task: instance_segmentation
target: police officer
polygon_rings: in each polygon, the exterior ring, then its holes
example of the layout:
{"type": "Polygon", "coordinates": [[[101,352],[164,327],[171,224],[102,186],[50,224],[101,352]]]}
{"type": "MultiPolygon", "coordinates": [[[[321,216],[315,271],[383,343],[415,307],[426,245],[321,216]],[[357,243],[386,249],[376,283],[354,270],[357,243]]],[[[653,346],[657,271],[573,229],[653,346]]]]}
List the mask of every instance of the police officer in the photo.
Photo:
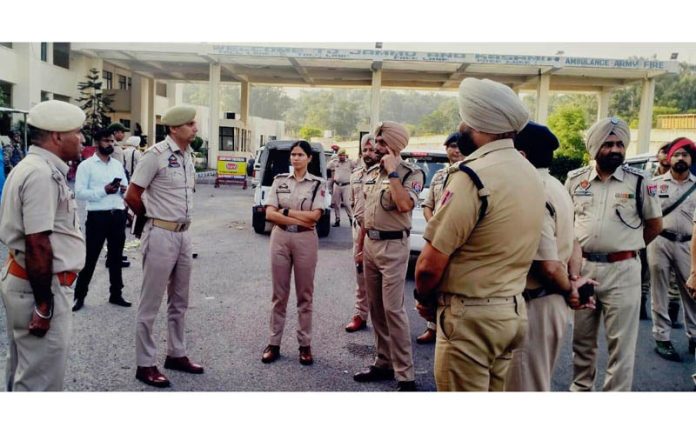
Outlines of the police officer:
{"type": "Polygon", "coordinates": [[[598,120],[587,132],[586,147],[594,164],[570,172],[565,184],[574,202],[575,234],[581,246],[583,258],[582,274],[600,283],[596,289],[597,310],[579,310],[575,312],[573,336],[573,354],[574,374],[571,391],[593,391],[596,375],[597,337],[600,321],[604,320],[609,357],[603,391],[626,391],[631,389],[638,331],[640,300],[640,263],[637,252],[658,235],[662,228],[661,210],[656,195],[656,186],[646,179],[644,173],[623,164],[626,148],[630,142],[630,129],[623,120],[613,117],[598,120]]]}
{"type": "Polygon", "coordinates": [[[84,112],[76,106],[61,101],[51,100],[36,105],[29,111],[27,119],[32,145],[27,156],[17,164],[8,177],[0,209],[0,239],[9,249],[9,257],[2,270],[0,287],[6,314],[9,345],[6,369],[6,386],[8,391],[62,391],[68,348],[72,326],[71,302],[73,294],[72,286],[85,261],[85,242],[79,227],[74,196],[67,183],[68,162],[79,157],[83,137],[81,131],[85,118],[84,112]]]}
{"type": "Polygon", "coordinates": [[[329,163],[329,168],[332,172],[333,185],[332,202],[332,208],[334,209],[335,217],[334,227],[340,226],[340,214],[341,206],[345,207],[351,227],[353,220],[353,213],[350,204],[350,196],[351,192],[350,179],[352,171],[356,168],[356,163],[347,158],[347,153],[345,149],[338,150],[338,158],[329,163]]]}
{"type": "Polygon", "coordinates": [[[124,144],[125,133],[131,131],[122,124],[118,122],[115,122],[110,124],[107,128],[109,131],[113,133],[116,143],[114,147],[114,151],[112,157],[121,163],[125,167],[124,153],[122,147],[124,144]]]}
{"type": "Polygon", "coordinates": [[[279,358],[282,337],[290,288],[291,274],[295,275],[295,285],[298,315],[297,339],[299,344],[299,362],[304,365],[312,365],[311,344],[314,278],[318,255],[318,239],[315,227],[322,215],[325,195],[325,186],[322,179],[308,172],[308,166],[312,158],[312,149],[308,142],[302,140],[294,143],[290,149],[290,161],[294,173],[277,175],[274,179],[268,198],[266,213],[266,219],[275,224],[271,233],[270,248],[273,283],[272,310],[270,324],[270,341],[262,356],[262,363],[271,363],[279,358]]]}
{"type": "MultiPolygon", "coordinates": [[[[446,150],[447,156],[449,161],[449,165],[437,171],[433,176],[425,199],[421,205],[426,223],[431,219],[441,198],[446,180],[449,167],[450,166],[462,160],[464,156],[460,153],[457,143],[461,134],[455,132],[448,137],[443,144],[446,150]]],[[[426,325],[426,329],[422,334],[417,337],[416,342],[419,344],[426,344],[435,342],[436,334],[436,323],[427,320],[426,325]]]]}
{"type": "Polygon", "coordinates": [[[696,156],[696,145],[688,138],[678,138],[670,146],[667,158],[670,163],[670,171],[653,179],[657,186],[658,196],[661,202],[663,217],[663,231],[647,248],[647,256],[650,267],[651,287],[651,299],[653,326],[653,336],[656,341],[655,351],[664,359],[681,362],[681,358],[670,342],[670,334],[672,327],[669,308],[672,304],[669,295],[671,270],[675,275],[678,288],[684,308],[686,332],[692,350],[696,341],[696,303],[689,295],[684,285],[687,279],[691,260],[689,246],[693,225],[693,216],[696,209],[696,178],[689,169],[696,156]]]}
{"type": "Polygon", "coordinates": [[[527,324],[526,308],[522,296],[527,275],[539,243],[544,213],[544,191],[538,173],[514,148],[512,137],[527,124],[529,116],[527,109],[509,87],[492,81],[467,78],[460,84],[458,100],[461,118],[459,147],[461,153],[468,156],[457,166],[450,168],[448,181],[437,211],[426,227],[424,235],[426,243],[416,265],[416,298],[420,315],[432,321],[436,316],[438,329],[436,339],[434,372],[437,389],[441,391],[502,391],[505,387],[505,378],[512,351],[521,343],[527,324]]]}
{"type": "Polygon", "coordinates": [[[575,308],[585,307],[594,308],[589,300],[580,306],[579,288],[587,283],[596,284],[584,277],[579,277],[582,258],[579,245],[575,240],[573,229],[573,206],[570,196],[561,183],[549,173],[554,151],[559,145],[559,141],[547,127],[530,121],[514,140],[515,146],[537,169],[544,186],[546,198],[544,221],[540,242],[527,278],[526,287],[523,293],[528,313],[528,329],[521,346],[512,352],[512,358],[506,380],[506,391],[550,391],[554,365],[559,354],[570,316],[569,305],[575,308]]]}
{"type": "Polygon", "coordinates": [[[168,387],[171,382],[156,368],[156,345],[154,341],[152,328],[165,292],[167,296],[168,335],[165,368],[196,374],[203,374],[204,368],[188,359],[184,336],[185,326],[184,319],[189,299],[189,286],[192,267],[192,253],[191,238],[188,230],[191,224],[192,199],[195,175],[191,144],[197,133],[196,112],[194,108],[186,106],[176,106],[169,109],[161,119],[168,131],[165,140],[154,145],[145,152],[132,177],[124,199],[139,219],[148,217],[142,233],[143,280],[136,320],[136,379],[155,387],[168,387]]]}
{"type": "Polygon", "coordinates": [[[377,355],[374,363],[365,370],[354,375],[354,381],[365,382],[396,378],[398,382],[397,391],[412,391],[416,389],[409,324],[404,305],[404,288],[410,250],[408,238],[411,226],[411,214],[424,183],[424,174],[419,167],[400,158],[400,153],[408,144],[408,133],[403,126],[394,122],[386,121],[379,124],[374,131],[378,163],[368,170],[364,178],[363,191],[365,200],[363,237],[364,244],[357,249],[356,264],[363,262],[370,314],[373,323],[377,355]]]}
{"type": "MultiPolygon", "coordinates": [[[[353,171],[350,178],[351,188],[350,205],[354,213],[354,218],[352,226],[353,246],[353,255],[355,256],[362,248],[364,241],[364,234],[360,231],[364,224],[364,203],[365,199],[363,191],[364,178],[367,171],[378,162],[374,150],[374,136],[371,134],[365,134],[361,140],[361,149],[363,164],[353,171]],[[362,234],[363,238],[359,239],[362,234]]],[[[350,333],[366,328],[367,321],[369,314],[369,308],[365,286],[363,267],[361,263],[356,266],[356,291],[355,312],[350,322],[345,326],[345,330],[350,333]]]]}

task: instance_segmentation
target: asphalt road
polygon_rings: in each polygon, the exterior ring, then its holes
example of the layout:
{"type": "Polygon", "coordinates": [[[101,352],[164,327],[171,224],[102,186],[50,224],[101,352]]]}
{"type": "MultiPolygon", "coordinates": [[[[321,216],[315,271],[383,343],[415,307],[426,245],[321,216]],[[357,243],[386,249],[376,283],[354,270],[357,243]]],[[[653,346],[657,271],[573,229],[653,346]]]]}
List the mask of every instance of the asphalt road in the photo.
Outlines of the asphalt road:
{"type": "MultiPolygon", "coordinates": [[[[321,239],[314,297],[313,348],[314,366],[300,366],[297,356],[295,296],[291,294],[280,360],[267,366],[260,362],[261,352],[267,343],[271,302],[271,282],[269,260],[269,237],[253,233],[251,226],[252,191],[229,185],[216,190],[210,185],[199,185],[195,197],[194,221],[191,230],[195,252],[199,254],[194,263],[186,331],[189,356],[206,367],[205,375],[191,375],[165,370],[176,391],[392,391],[397,383],[360,384],[352,380],[352,374],[373,361],[373,338],[371,328],[350,335],[342,329],[352,314],[354,299],[354,279],[351,261],[351,236],[349,227],[332,228],[329,238],[321,239]]],[[[103,256],[96,269],[84,309],[74,315],[73,335],[64,388],[71,391],[123,391],[156,390],[135,380],[134,332],[136,307],[123,308],[108,304],[108,275],[103,256]]],[[[696,371],[695,359],[687,355],[687,340],[683,330],[674,330],[673,341],[676,348],[687,361],[682,363],[664,361],[654,353],[649,321],[641,321],[633,391],[691,391],[695,388],[690,376],[696,371]]],[[[420,390],[434,391],[433,364],[433,345],[415,345],[415,337],[424,330],[424,322],[413,309],[412,291],[415,283],[409,278],[406,284],[406,298],[411,327],[417,383],[420,390]]],[[[141,256],[137,248],[131,246],[126,252],[133,264],[124,271],[124,297],[137,303],[141,280],[141,256]]],[[[569,332],[553,378],[553,390],[566,391],[571,381],[572,368],[569,332]]],[[[166,309],[162,308],[155,327],[162,366],[166,347],[166,309]]],[[[4,309],[0,309],[0,355],[7,351],[4,309]]],[[[602,339],[600,348],[598,388],[600,388],[606,363],[606,349],[602,339]]],[[[4,261],[7,253],[3,245],[0,249],[0,260],[4,261]]],[[[0,370],[4,370],[5,360],[0,358],[0,370]]]]}

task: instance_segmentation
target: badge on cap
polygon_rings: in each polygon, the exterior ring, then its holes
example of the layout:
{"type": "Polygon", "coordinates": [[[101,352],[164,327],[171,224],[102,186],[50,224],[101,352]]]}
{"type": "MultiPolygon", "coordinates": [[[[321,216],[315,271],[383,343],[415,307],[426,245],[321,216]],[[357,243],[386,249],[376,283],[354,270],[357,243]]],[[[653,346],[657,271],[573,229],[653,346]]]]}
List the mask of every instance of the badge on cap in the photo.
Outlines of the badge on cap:
{"type": "Polygon", "coordinates": [[[610,120],[611,124],[616,125],[618,125],[619,121],[620,120],[616,117],[612,117],[610,120]]]}

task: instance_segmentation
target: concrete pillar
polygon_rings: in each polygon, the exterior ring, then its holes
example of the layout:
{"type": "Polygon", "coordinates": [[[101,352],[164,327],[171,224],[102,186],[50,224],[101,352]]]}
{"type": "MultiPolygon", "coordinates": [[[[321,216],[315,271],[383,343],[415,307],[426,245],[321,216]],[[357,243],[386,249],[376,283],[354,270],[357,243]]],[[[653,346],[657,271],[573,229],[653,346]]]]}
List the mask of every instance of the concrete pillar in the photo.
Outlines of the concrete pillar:
{"type": "Polygon", "coordinates": [[[153,78],[147,78],[147,108],[146,112],[147,126],[147,130],[148,142],[150,146],[156,143],[156,135],[155,131],[156,127],[155,99],[156,91],[156,80],[153,78]]]}
{"type": "MultiPolygon", "coordinates": [[[[54,43],[48,41],[47,46],[47,58],[46,63],[53,65],[54,57],[53,49],[54,43]]],[[[101,74],[101,69],[100,72],[101,74]]]]}
{"type": "Polygon", "coordinates": [[[597,120],[607,118],[609,115],[609,105],[611,97],[611,92],[609,89],[603,88],[602,91],[598,92],[598,110],[597,114],[598,116],[597,120]]]}
{"type": "Polygon", "coordinates": [[[381,90],[381,80],[382,72],[381,67],[379,70],[373,71],[372,76],[371,99],[370,122],[370,131],[372,132],[380,120],[380,104],[381,100],[380,96],[381,90]]]}
{"type": "MultiPolygon", "coordinates": [[[[147,134],[147,118],[146,116],[147,108],[146,104],[147,86],[146,78],[141,75],[132,72],[130,93],[131,97],[131,110],[130,114],[131,126],[131,131],[134,132],[136,127],[136,123],[140,124],[144,134],[147,134]]],[[[148,141],[148,145],[152,145],[154,142],[148,141]]]]}
{"type": "Polygon", "coordinates": [[[241,82],[240,107],[240,120],[244,123],[245,128],[249,128],[249,119],[250,97],[250,82],[246,81],[241,82]]]}
{"type": "Polygon", "coordinates": [[[183,102],[183,91],[184,89],[182,83],[175,83],[174,90],[175,96],[174,94],[174,99],[176,104],[182,104],[183,102]]]}
{"type": "Polygon", "coordinates": [[[652,117],[655,87],[655,79],[645,79],[643,82],[639,115],[638,144],[637,153],[640,154],[649,152],[650,139],[650,135],[652,127],[652,117]]]}
{"type": "Polygon", "coordinates": [[[13,86],[12,93],[12,99],[14,108],[24,110],[28,110],[41,101],[40,49],[40,43],[14,43],[13,48],[17,54],[18,63],[17,64],[18,76],[22,78],[13,86]]]}
{"type": "Polygon", "coordinates": [[[539,80],[537,86],[536,105],[535,120],[539,123],[546,124],[548,113],[548,109],[550,89],[550,82],[551,76],[548,74],[539,75],[539,80]]]}
{"type": "Polygon", "coordinates": [[[210,63],[209,68],[209,105],[210,109],[209,118],[208,156],[208,168],[212,169],[217,167],[217,159],[219,151],[220,97],[219,99],[220,83],[221,67],[219,63],[210,63]]]}
{"type": "Polygon", "coordinates": [[[177,84],[175,81],[169,80],[166,83],[166,88],[168,103],[168,107],[172,107],[176,105],[177,105],[177,94],[176,90],[177,84]]]}

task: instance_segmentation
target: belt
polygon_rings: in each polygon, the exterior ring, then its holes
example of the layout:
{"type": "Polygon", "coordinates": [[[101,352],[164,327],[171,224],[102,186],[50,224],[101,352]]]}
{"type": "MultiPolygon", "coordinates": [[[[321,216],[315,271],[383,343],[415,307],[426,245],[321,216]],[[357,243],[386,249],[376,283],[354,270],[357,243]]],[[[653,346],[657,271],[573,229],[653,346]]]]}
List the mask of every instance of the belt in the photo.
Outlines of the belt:
{"type": "Polygon", "coordinates": [[[341,186],[345,186],[350,185],[350,182],[343,182],[345,183],[337,182],[333,182],[337,185],[343,187],[341,186]]]}
{"type": "Polygon", "coordinates": [[[312,228],[308,228],[304,226],[296,225],[282,225],[278,224],[279,225],[275,225],[286,232],[294,233],[311,231],[315,230],[312,228]]]}
{"type": "MultiPolygon", "coordinates": [[[[25,269],[18,264],[14,257],[11,254],[7,259],[7,264],[9,262],[8,273],[16,277],[21,279],[28,280],[28,275],[25,269]]],[[[59,283],[63,286],[70,286],[74,283],[77,278],[78,274],[74,272],[68,271],[65,271],[54,274],[58,277],[59,283]]]]}
{"type": "Polygon", "coordinates": [[[93,213],[113,214],[116,214],[125,212],[125,209],[113,209],[109,210],[87,210],[88,214],[93,213]]]}
{"type": "Polygon", "coordinates": [[[591,253],[583,252],[582,256],[589,261],[594,262],[607,263],[611,263],[630,259],[636,257],[637,253],[634,251],[619,251],[621,252],[603,253],[591,253]]]}
{"type": "Polygon", "coordinates": [[[689,241],[693,238],[691,234],[683,234],[667,230],[663,230],[659,235],[671,241],[678,242],[684,242],[689,241]]]}
{"type": "Polygon", "coordinates": [[[407,238],[410,234],[410,230],[406,229],[399,231],[382,231],[371,229],[367,229],[367,236],[372,240],[393,240],[400,239],[404,238],[404,232],[407,238]]]}
{"type": "Polygon", "coordinates": [[[531,301],[535,299],[550,295],[556,294],[563,295],[559,292],[554,290],[545,288],[545,287],[534,289],[525,289],[522,294],[524,298],[527,302],[531,301]]]}
{"type": "Polygon", "coordinates": [[[155,218],[152,218],[152,224],[157,227],[174,232],[182,232],[186,231],[189,227],[191,223],[180,223],[172,222],[155,218]]]}
{"type": "Polygon", "coordinates": [[[462,296],[457,294],[445,293],[438,294],[438,303],[442,306],[447,306],[456,303],[460,303],[465,306],[482,306],[503,305],[518,304],[518,297],[521,298],[521,294],[516,296],[504,297],[473,298],[462,296]]]}

